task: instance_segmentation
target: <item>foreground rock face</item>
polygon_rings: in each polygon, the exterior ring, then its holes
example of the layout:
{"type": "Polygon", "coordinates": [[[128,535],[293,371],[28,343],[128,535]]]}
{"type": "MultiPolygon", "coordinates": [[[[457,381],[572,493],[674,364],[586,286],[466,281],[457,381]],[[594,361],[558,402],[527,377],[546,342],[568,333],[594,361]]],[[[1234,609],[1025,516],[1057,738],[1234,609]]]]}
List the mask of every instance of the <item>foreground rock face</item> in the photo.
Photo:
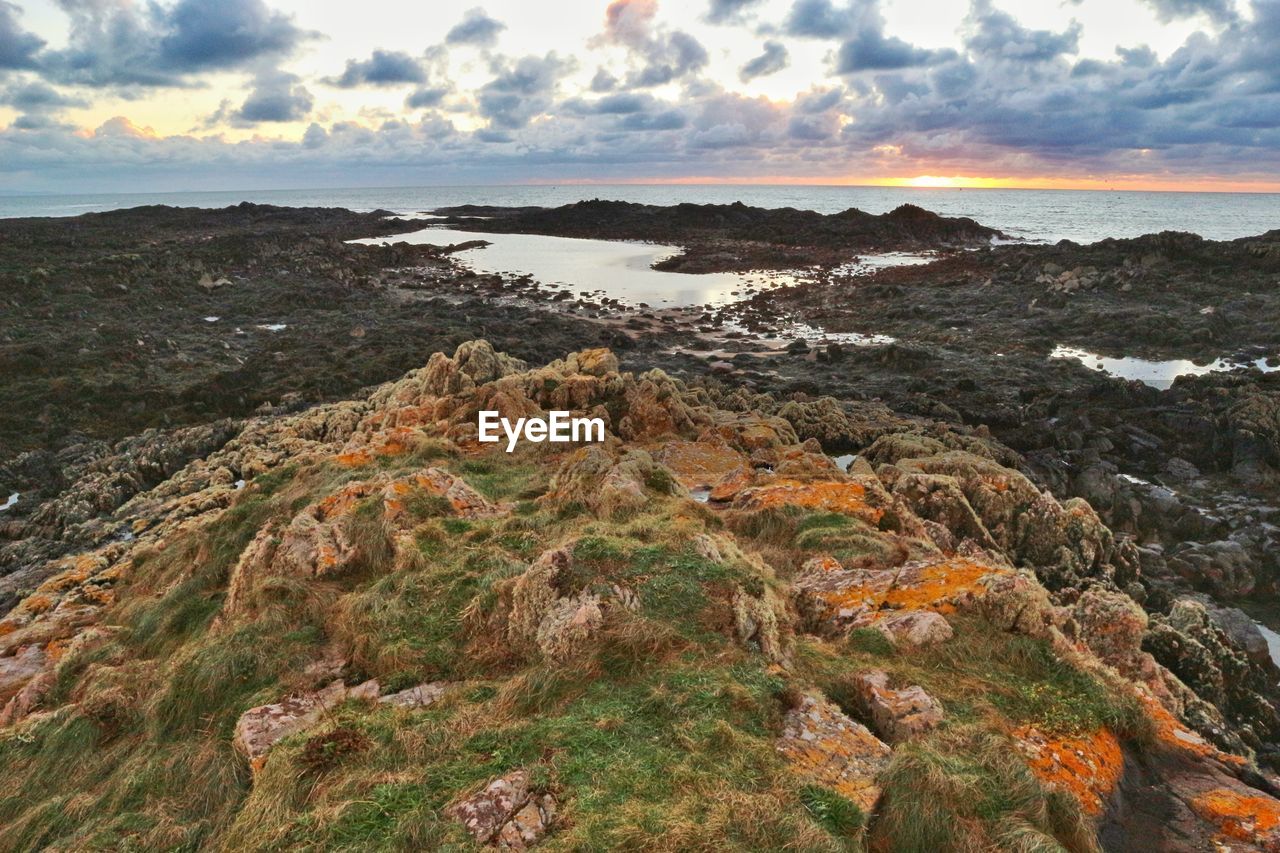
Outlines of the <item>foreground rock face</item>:
{"type": "Polygon", "coordinates": [[[897,688],[891,687],[888,674],[877,669],[856,675],[854,682],[859,706],[864,716],[871,721],[876,732],[888,742],[897,743],[925,733],[942,722],[944,714],[942,706],[918,685],[897,688]]]}
{"type": "Polygon", "coordinates": [[[789,711],[784,719],[783,730],[777,744],[778,751],[798,774],[817,784],[829,787],[848,799],[865,812],[872,812],[882,793],[875,780],[888,764],[891,750],[864,726],[843,714],[838,707],[821,697],[805,695],[796,708],[789,711]]]}
{"type": "Polygon", "coordinates": [[[525,850],[537,844],[550,829],[555,819],[557,804],[552,794],[531,792],[528,774],[524,771],[514,771],[489,783],[482,791],[451,806],[447,812],[461,822],[477,843],[505,850],[525,850]]]}
{"type": "MultiPolygon", "coordinates": [[[[778,836],[742,838],[706,791],[717,790],[791,833],[850,832],[854,811],[873,824],[918,794],[893,768],[929,760],[942,768],[983,764],[956,744],[1004,744],[1022,779],[1060,791],[1107,837],[1203,846],[1220,837],[1262,849],[1272,843],[1274,792],[1250,751],[1270,724],[1261,700],[1248,727],[1236,722],[1262,688],[1246,678],[1258,665],[1229,619],[1189,597],[1152,618],[1130,594],[1143,566],[1082,501],[1059,502],[1008,465],[1008,452],[986,438],[885,418],[846,471],[782,417],[751,408],[723,409],[664,373],[624,374],[608,351],[589,350],[535,369],[473,341],[357,401],[264,418],[116,511],[130,534],[40,565],[31,589],[0,621],[0,746],[23,773],[44,772],[36,744],[73,724],[140,763],[179,744],[205,755],[237,754],[259,777],[246,802],[239,788],[206,840],[268,847],[323,822],[291,787],[291,739],[339,715],[344,734],[306,766],[324,796],[360,798],[332,807],[345,815],[378,801],[379,816],[404,812],[431,823],[430,839],[524,849],[552,833],[570,847],[658,834],[663,845],[690,846],[688,814],[720,814],[707,833],[748,846],[778,846],[778,836]],[[510,456],[476,441],[476,412],[483,407],[526,416],[559,406],[603,419],[607,440],[583,446],[530,446],[510,456]],[[390,771],[342,746],[377,741],[390,771]],[[1155,722],[1153,738],[1138,737],[1137,716],[1155,722]],[[276,819],[269,841],[251,834],[276,819]]],[[[986,818],[939,800],[958,834],[986,818]]],[[[1049,808],[1041,801],[1014,816],[1025,824],[1049,808]]],[[[404,844],[428,838],[405,817],[404,844]]],[[[829,837],[803,835],[804,845],[822,848],[829,837]]]]}

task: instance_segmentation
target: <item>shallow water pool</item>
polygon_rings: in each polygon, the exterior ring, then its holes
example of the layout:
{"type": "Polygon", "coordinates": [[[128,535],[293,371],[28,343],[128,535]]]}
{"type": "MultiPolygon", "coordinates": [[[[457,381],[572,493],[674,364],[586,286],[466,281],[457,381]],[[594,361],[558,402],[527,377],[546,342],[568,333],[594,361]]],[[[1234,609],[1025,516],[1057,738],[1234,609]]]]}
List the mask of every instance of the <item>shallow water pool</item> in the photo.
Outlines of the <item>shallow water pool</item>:
{"type": "Polygon", "coordinates": [[[1076,359],[1087,367],[1123,379],[1140,381],[1155,388],[1168,389],[1179,375],[1203,375],[1215,372],[1224,372],[1243,367],[1254,366],[1265,372],[1277,371],[1280,367],[1267,365],[1268,359],[1262,358],[1252,362],[1235,362],[1220,358],[1208,364],[1198,364],[1190,359],[1155,361],[1131,357],[1107,357],[1078,348],[1057,346],[1049,357],[1076,359]]]}

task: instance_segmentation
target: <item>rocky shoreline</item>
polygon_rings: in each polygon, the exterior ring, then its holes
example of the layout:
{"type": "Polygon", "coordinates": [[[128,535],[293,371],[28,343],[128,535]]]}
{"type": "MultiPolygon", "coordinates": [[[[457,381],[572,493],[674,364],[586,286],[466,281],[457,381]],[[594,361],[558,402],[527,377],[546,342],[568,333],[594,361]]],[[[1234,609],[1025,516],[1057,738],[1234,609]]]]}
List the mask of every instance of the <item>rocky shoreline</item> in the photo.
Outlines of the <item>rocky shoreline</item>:
{"type": "MultiPolygon", "coordinates": [[[[1034,627],[1015,630],[1096,662],[1104,676],[1132,685],[1159,732],[1138,736],[1114,721],[1085,730],[1007,727],[1048,785],[1070,753],[1093,762],[1088,791],[1070,791],[1105,847],[1119,849],[1173,813],[1167,849],[1226,838],[1269,850],[1280,756],[1280,674],[1256,625],[1237,605],[1266,605],[1280,596],[1280,373],[1254,368],[1177,379],[1167,390],[1107,376],[1073,360],[1049,357],[1057,346],[1158,359],[1273,358],[1280,348],[1280,232],[1221,244],[1175,233],[1083,246],[991,246],[992,229],[906,209],[878,217],[685,205],[672,209],[594,202],[553,210],[437,210],[452,229],[663,241],[686,248],[668,267],[682,272],[804,267],[805,279],[713,308],[654,310],[573,294],[518,275],[477,275],[451,256],[459,247],[350,245],[351,238],[403,233],[409,223],[386,214],[241,206],[214,212],[153,208],[59,220],[0,221],[0,288],[11,305],[0,325],[0,491],[20,495],[0,521],[0,669],[7,722],[58,706],[28,684],[46,684],[66,644],[113,626],[130,585],[112,591],[162,543],[194,541],[278,473],[319,454],[345,470],[402,466],[423,437],[446,438],[464,479],[472,452],[462,418],[475,393],[606,414],[619,443],[576,474],[562,469],[539,493],[608,521],[634,489],[706,494],[702,512],[720,513],[737,540],[786,582],[729,607],[750,646],[792,674],[780,730],[846,746],[858,718],[895,746],[933,727],[900,720],[897,677],[871,675],[849,702],[783,651],[792,635],[860,638],[863,627],[924,638],[1020,571],[1034,579],[1034,627]],[[849,540],[829,532],[781,550],[753,520],[784,509],[850,517],[870,528],[849,540]],[[842,271],[859,253],[933,249],[936,261],[854,274],[842,271]],[[430,360],[423,399],[405,407],[410,383],[370,389],[430,360]],[[879,572],[895,572],[936,596],[923,602],[878,588],[879,572]],[[842,332],[892,336],[894,342],[862,347],[839,342],[842,332]],[[856,592],[878,615],[828,608],[856,592]],[[533,373],[494,350],[537,364],[589,349],[533,373]],[[914,609],[943,616],[884,621],[884,613],[914,609]],[[591,485],[599,476],[621,491],[606,501],[591,485]],[[937,598],[940,579],[972,588],[937,598]],[[797,323],[818,332],[808,340],[793,337],[797,323]]],[[[877,818],[871,835],[902,819],[866,779],[893,779],[899,752],[880,744],[864,754],[874,771],[836,777],[783,744],[779,750],[877,818]]],[[[539,826],[553,825],[569,789],[504,775],[539,826]]],[[[397,697],[356,680],[397,675],[393,668],[347,664],[329,703],[397,697]]],[[[558,657],[552,630],[533,625],[523,639],[558,657]]],[[[593,612],[605,618],[627,595],[600,592],[593,612]]],[[[487,499],[476,492],[462,516],[489,517],[487,499]]],[[[241,596],[224,578],[202,594],[241,596]]],[[[522,831],[510,814],[487,837],[522,831]]],[[[934,715],[927,684],[912,701],[934,715]]]]}

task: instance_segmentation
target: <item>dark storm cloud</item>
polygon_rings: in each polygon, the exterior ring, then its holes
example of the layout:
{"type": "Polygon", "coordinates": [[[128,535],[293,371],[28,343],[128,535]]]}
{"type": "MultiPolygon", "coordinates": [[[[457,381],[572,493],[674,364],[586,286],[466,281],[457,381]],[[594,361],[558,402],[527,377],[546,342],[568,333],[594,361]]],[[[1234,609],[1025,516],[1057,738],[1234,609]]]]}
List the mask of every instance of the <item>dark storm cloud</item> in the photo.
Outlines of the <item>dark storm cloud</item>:
{"type": "Polygon", "coordinates": [[[184,85],[188,76],[201,72],[241,68],[263,58],[287,56],[306,40],[317,36],[296,26],[291,17],[270,10],[262,0],[182,0],[172,5],[149,4],[142,7],[117,0],[59,0],[72,21],[67,48],[43,55],[42,66],[50,77],[63,82],[97,86],[157,86],[184,85]]]}
{"type": "Polygon", "coordinates": [[[450,45],[468,45],[490,46],[495,43],[499,34],[506,29],[506,25],[488,16],[482,8],[473,8],[466,12],[462,21],[449,30],[445,40],[450,45]]]}
{"type": "Polygon", "coordinates": [[[312,109],[314,101],[309,91],[301,85],[298,76],[284,72],[274,71],[260,75],[255,80],[253,89],[234,116],[234,124],[249,125],[266,122],[290,122],[305,119],[312,109]]]}
{"type": "Polygon", "coordinates": [[[743,65],[739,72],[739,77],[743,82],[747,82],[758,77],[770,75],[779,71],[786,67],[789,61],[789,55],[784,45],[774,40],[764,42],[763,52],[743,65]]]}
{"type": "Polygon", "coordinates": [[[35,57],[44,45],[44,41],[32,33],[25,31],[18,22],[19,7],[11,3],[0,0],[0,70],[9,69],[27,69],[35,67],[35,57]]]}
{"type": "Polygon", "coordinates": [[[427,78],[426,71],[419,60],[403,52],[379,50],[374,50],[368,60],[348,60],[344,71],[338,78],[327,78],[325,82],[343,88],[351,88],[363,85],[384,86],[425,82],[427,78]]]}

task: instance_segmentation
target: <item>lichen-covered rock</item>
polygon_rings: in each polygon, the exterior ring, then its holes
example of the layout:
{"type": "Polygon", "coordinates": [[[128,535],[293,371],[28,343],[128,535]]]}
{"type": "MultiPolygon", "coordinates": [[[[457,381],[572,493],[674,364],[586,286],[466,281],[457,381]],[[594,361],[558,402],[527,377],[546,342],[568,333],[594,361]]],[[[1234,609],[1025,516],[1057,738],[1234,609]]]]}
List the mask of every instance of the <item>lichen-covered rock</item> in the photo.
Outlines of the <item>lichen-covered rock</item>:
{"type": "Polygon", "coordinates": [[[757,648],[770,661],[781,662],[787,658],[788,626],[785,603],[770,589],[766,588],[757,596],[739,586],[735,591],[732,605],[737,639],[746,646],[757,648]]]}
{"type": "Polygon", "coordinates": [[[652,494],[674,494],[680,489],[674,478],[644,450],[630,450],[616,456],[599,444],[576,450],[569,455],[553,477],[545,500],[560,505],[579,503],[601,517],[610,518],[638,510],[647,504],[652,494]]]}
{"type": "Polygon", "coordinates": [[[382,696],[377,699],[378,703],[411,710],[415,710],[427,707],[435,703],[447,692],[448,682],[430,682],[417,685],[398,692],[382,696]]]}
{"type": "Polygon", "coordinates": [[[510,850],[525,850],[537,844],[551,828],[556,817],[557,805],[555,797],[549,793],[532,791],[528,772],[517,770],[491,781],[481,791],[450,806],[446,811],[449,816],[461,822],[473,839],[479,844],[510,850]]]}
{"type": "Polygon", "coordinates": [[[678,440],[666,442],[653,452],[653,458],[670,470],[680,484],[687,489],[712,488],[731,474],[741,469],[750,462],[747,456],[722,442],[703,441],[693,442],[678,440]]]}
{"type": "Polygon", "coordinates": [[[1124,758],[1120,742],[1113,732],[1106,728],[1079,735],[1048,735],[1033,727],[1025,727],[1013,733],[1014,743],[1026,759],[1033,772],[1045,783],[1068,794],[1077,801],[1085,814],[1096,817],[1102,814],[1124,773],[1124,758]]]}
{"type": "Polygon", "coordinates": [[[1272,703],[1265,698],[1272,685],[1274,666],[1269,660],[1253,661],[1246,652],[1239,648],[1217,624],[1204,603],[1191,598],[1181,598],[1174,602],[1168,614],[1151,616],[1149,628],[1142,639],[1142,647],[1200,697],[1214,706],[1235,725],[1245,743],[1256,749],[1280,734],[1280,717],[1272,703]]]}
{"type": "Polygon", "coordinates": [[[869,626],[882,634],[895,646],[914,647],[933,645],[951,640],[954,632],[947,620],[940,614],[932,611],[912,610],[898,610],[868,621],[869,626]]]}
{"type": "Polygon", "coordinates": [[[876,627],[882,620],[894,636],[911,642],[913,637],[931,642],[950,636],[939,615],[975,607],[998,578],[1012,573],[1009,569],[981,564],[965,558],[949,558],[912,562],[894,569],[873,570],[844,568],[834,559],[828,557],[811,560],[793,582],[794,599],[804,629],[822,634],[838,633],[857,627],[876,627]],[[934,616],[921,615],[927,611],[934,616]]]}
{"type": "Polygon", "coordinates": [[[881,670],[871,670],[857,674],[853,681],[858,709],[864,719],[869,720],[877,734],[889,743],[898,743],[925,733],[940,724],[944,714],[942,706],[921,687],[914,685],[898,688],[891,687],[888,674],[881,670]]]}
{"type": "Polygon", "coordinates": [[[0,706],[8,702],[25,687],[28,683],[45,669],[48,662],[48,654],[43,646],[29,645],[18,648],[11,654],[0,658],[0,706]]]}
{"type": "Polygon", "coordinates": [[[246,758],[255,773],[264,766],[271,748],[281,740],[315,725],[327,710],[351,698],[377,699],[379,691],[377,681],[369,681],[351,689],[338,680],[319,691],[289,696],[277,703],[255,707],[242,714],[236,724],[233,743],[237,751],[246,758]]]}
{"type": "Polygon", "coordinates": [[[613,608],[632,609],[635,598],[625,589],[614,587],[602,593],[582,589],[574,590],[570,585],[573,557],[571,544],[544,552],[527,570],[502,588],[506,604],[504,611],[506,639],[512,648],[526,655],[535,650],[552,660],[564,660],[587,648],[604,623],[608,611],[613,608]]]}
{"type": "Polygon", "coordinates": [[[876,779],[889,763],[891,750],[864,726],[843,714],[838,707],[824,698],[806,694],[796,707],[788,711],[784,717],[782,733],[777,742],[777,749],[794,771],[808,782],[830,788],[856,804],[866,813],[872,812],[882,793],[876,779]]]}

